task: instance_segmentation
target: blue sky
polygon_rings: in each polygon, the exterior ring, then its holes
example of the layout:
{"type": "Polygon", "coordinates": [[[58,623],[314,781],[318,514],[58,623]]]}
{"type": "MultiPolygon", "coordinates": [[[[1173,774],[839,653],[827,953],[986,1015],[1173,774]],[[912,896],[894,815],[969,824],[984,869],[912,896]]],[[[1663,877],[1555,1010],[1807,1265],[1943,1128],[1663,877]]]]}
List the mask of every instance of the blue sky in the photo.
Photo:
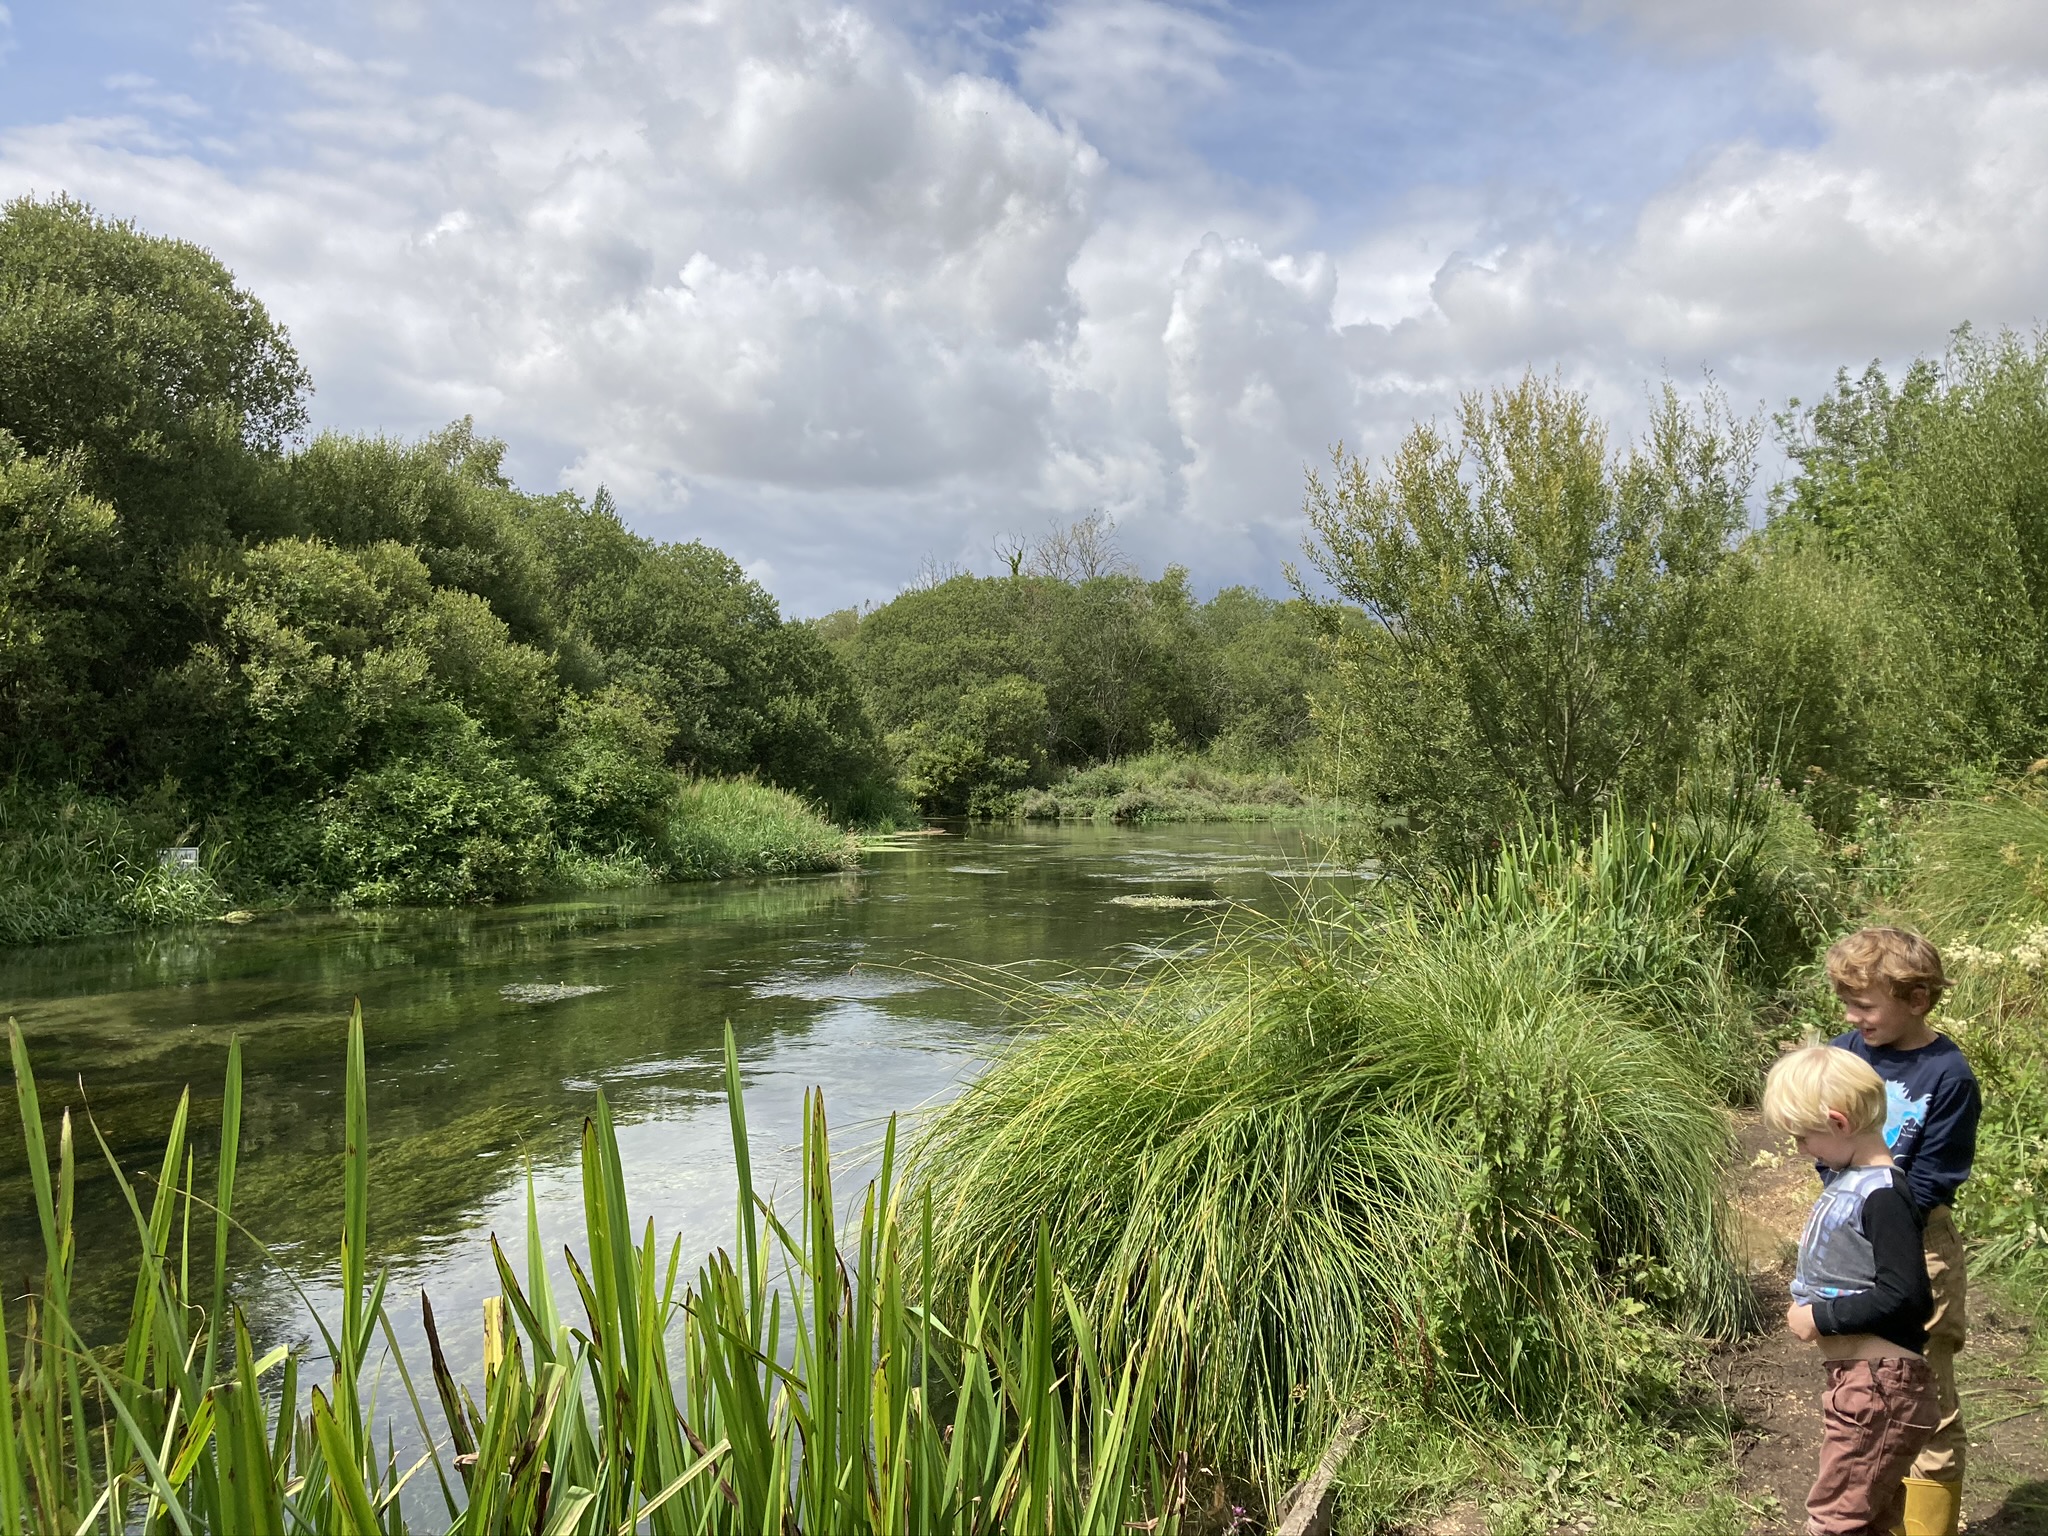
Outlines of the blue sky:
{"type": "Polygon", "coordinates": [[[994,538],[1101,507],[1142,563],[1184,562],[1204,588],[1241,580],[1274,589],[1299,544],[1301,473],[1336,441],[1385,452],[1410,423],[1529,368],[1563,373],[1629,430],[1650,384],[1714,377],[1743,411],[1817,391],[1839,365],[1937,350],[1956,322],[2033,327],[2048,289],[2048,8],[2004,0],[1779,0],[1219,5],[1140,0],[953,7],[932,0],[446,4],[13,3],[0,30],[0,193],[71,191],[103,210],[213,248],[289,327],[314,375],[319,426],[416,434],[466,414],[511,444],[511,469],[531,489],[610,487],[644,532],[719,543],[800,614],[888,596],[928,557],[987,570],[994,538]]]}

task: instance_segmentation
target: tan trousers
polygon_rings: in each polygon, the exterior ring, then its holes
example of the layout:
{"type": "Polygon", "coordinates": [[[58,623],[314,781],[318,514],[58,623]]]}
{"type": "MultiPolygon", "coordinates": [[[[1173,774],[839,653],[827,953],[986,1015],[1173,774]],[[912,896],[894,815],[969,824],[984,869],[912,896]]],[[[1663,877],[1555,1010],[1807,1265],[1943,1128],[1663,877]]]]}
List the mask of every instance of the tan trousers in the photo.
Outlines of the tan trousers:
{"type": "Polygon", "coordinates": [[[1959,1483],[1964,1476],[1967,1444],[1959,1403],[1953,1360],[1966,1341],[1966,1279],[1963,1252],[1949,1206],[1939,1206],[1927,1213],[1924,1234],[1925,1258],[1934,1302],[1924,1354],[1931,1370],[1940,1413],[1938,1425],[1912,1465],[1912,1477],[1959,1483]]]}

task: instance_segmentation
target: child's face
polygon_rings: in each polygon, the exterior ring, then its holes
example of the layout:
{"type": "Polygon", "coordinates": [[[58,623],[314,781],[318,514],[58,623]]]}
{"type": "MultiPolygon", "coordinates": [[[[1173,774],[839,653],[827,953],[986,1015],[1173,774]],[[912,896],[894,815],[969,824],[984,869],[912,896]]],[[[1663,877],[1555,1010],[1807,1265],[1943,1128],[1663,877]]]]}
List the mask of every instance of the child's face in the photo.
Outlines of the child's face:
{"type": "Polygon", "coordinates": [[[1867,1047],[1880,1048],[1903,1044],[1910,1049],[1927,1043],[1932,1034],[1925,1021],[1931,1006],[1926,988],[1916,988],[1909,998],[1900,998],[1881,982],[1855,989],[1839,983],[1833,987],[1849,1024],[1856,1029],[1867,1047]]]}
{"type": "Polygon", "coordinates": [[[1850,1134],[1846,1117],[1839,1111],[1830,1110],[1826,1112],[1829,1123],[1827,1130],[1802,1132],[1794,1139],[1801,1154],[1828,1167],[1839,1169],[1848,1167],[1856,1153],[1855,1138],[1850,1134]]]}

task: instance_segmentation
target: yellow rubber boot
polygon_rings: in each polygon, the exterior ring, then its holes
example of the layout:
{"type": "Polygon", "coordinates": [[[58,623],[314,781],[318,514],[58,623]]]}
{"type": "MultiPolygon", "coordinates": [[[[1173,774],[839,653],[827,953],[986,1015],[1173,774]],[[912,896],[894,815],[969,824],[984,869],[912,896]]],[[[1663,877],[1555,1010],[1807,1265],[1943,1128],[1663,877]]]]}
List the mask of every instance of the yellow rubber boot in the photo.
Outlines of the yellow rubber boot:
{"type": "Polygon", "coordinates": [[[1905,1501],[1902,1536],[1956,1536],[1960,1514],[1960,1483],[1907,1477],[1904,1481],[1905,1501]]]}

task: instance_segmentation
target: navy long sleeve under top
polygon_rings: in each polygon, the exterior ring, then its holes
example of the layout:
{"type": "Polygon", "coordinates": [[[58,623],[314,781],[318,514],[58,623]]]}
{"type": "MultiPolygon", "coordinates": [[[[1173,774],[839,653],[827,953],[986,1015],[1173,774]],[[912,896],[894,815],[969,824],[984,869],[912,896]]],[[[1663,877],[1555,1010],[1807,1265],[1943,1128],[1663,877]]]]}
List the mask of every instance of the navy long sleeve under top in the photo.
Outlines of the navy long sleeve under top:
{"type": "MultiPolygon", "coordinates": [[[[1832,1044],[1861,1056],[1885,1080],[1887,1092],[1886,1140],[1916,1206],[1922,1214],[1951,1203],[1972,1169],[1981,1105],[1978,1083],[1959,1046],[1939,1034],[1932,1043],[1914,1050],[1867,1046],[1854,1029],[1835,1037],[1832,1044]]],[[[1831,1179],[1831,1170],[1821,1169],[1823,1181],[1831,1179]]]]}

